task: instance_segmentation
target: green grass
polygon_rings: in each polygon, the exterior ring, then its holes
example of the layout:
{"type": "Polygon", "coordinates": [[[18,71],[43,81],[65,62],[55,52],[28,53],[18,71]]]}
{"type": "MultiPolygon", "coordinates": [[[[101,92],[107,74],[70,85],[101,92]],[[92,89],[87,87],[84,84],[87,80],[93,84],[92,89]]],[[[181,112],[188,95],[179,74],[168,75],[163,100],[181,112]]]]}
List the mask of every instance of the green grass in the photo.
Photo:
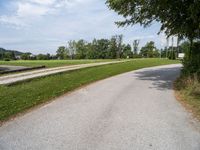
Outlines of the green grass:
{"type": "Polygon", "coordinates": [[[195,117],[200,120],[200,80],[196,77],[189,77],[181,76],[180,78],[176,80],[175,85],[176,93],[178,98],[184,105],[185,106],[192,111],[195,117]]]}
{"type": "Polygon", "coordinates": [[[137,60],[116,64],[101,66],[97,67],[87,68],[75,71],[63,73],[42,78],[32,80],[28,82],[25,82],[10,86],[0,86],[0,120],[2,121],[7,119],[11,116],[28,109],[36,105],[43,103],[63,94],[67,92],[75,89],[83,85],[91,83],[95,81],[99,80],[122,73],[142,68],[161,65],[178,63],[178,61],[172,61],[164,59],[145,59],[143,60],[137,60]]]}
{"type": "Polygon", "coordinates": [[[112,61],[114,60],[104,59],[106,60],[100,59],[96,59],[98,60],[24,60],[8,61],[0,61],[0,65],[9,65],[24,66],[31,67],[40,66],[44,65],[49,68],[52,67],[64,66],[69,65],[83,64],[99,62],[112,61]]]}

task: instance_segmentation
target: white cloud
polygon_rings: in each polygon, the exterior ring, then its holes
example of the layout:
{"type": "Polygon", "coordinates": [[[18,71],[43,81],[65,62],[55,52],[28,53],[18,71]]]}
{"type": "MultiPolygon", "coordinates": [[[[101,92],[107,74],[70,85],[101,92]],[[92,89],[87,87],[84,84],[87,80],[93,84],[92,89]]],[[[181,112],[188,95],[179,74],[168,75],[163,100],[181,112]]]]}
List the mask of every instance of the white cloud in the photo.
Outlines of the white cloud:
{"type": "Polygon", "coordinates": [[[49,8],[48,7],[33,5],[29,3],[24,3],[26,4],[19,3],[18,7],[17,14],[16,16],[20,18],[31,17],[36,17],[44,15],[49,11],[49,8]]]}
{"type": "Polygon", "coordinates": [[[56,0],[29,0],[29,2],[30,2],[43,5],[50,5],[54,4],[56,0]]]}
{"type": "Polygon", "coordinates": [[[133,36],[129,39],[130,41],[137,40],[142,40],[151,39],[155,38],[155,35],[147,35],[145,36],[133,36]]]}
{"type": "Polygon", "coordinates": [[[16,4],[16,8],[17,8],[13,14],[9,15],[1,15],[0,18],[0,23],[2,23],[14,26],[21,27],[29,26],[31,24],[36,21],[43,16],[52,14],[56,14],[58,12],[57,9],[61,9],[61,7],[69,7],[76,6],[74,5],[78,2],[84,2],[81,0],[72,0],[74,1],[68,0],[27,0],[20,0],[13,2],[16,4]]]}
{"type": "Polygon", "coordinates": [[[120,34],[124,34],[124,41],[127,43],[132,43],[136,38],[141,40],[140,46],[151,40],[156,41],[160,45],[160,40],[156,33],[160,26],[156,25],[152,28],[144,29],[138,25],[133,27],[121,28],[117,28],[117,26],[113,23],[121,19],[117,14],[109,10],[105,4],[105,0],[16,0],[12,2],[15,7],[12,7],[10,12],[4,13],[4,15],[0,16],[0,38],[5,38],[4,42],[0,41],[0,45],[6,48],[24,50],[29,50],[34,53],[47,53],[45,52],[55,53],[58,46],[66,44],[68,40],[77,40],[82,38],[90,42],[94,38],[109,38],[113,35],[120,34]],[[9,27],[11,26],[17,28],[18,30],[9,27]]]}
{"type": "Polygon", "coordinates": [[[23,27],[27,26],[26,25],[25,23],[21,21],[18,17],[14,16],[7,16],[3,15],[5,16],[0,16],[0,23],[5,24],[7,24],[16,28],[23,27]]]}

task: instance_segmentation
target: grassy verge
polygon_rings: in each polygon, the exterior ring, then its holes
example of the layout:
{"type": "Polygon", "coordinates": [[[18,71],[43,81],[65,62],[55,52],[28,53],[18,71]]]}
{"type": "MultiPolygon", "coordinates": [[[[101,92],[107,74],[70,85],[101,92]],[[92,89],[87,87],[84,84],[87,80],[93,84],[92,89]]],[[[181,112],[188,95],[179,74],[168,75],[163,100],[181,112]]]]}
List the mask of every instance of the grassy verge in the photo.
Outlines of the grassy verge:
{"type": "Polygon", "coordinates": [[[147,67],[162,65],[178,63],[178,61],[174,61],[163,59],[145,59],[143,60],[137,60],[116,64],[102,66],[90,68],[87,68],[75,71],[63,73],[42,78],[32,80],[28,82],[20,83],[15,85],[9,86],[0,86],[0,120],[2,121],[7,119],[11,116],[28,109],[36,105],[43,103],[74,89],[86,84],[112,76],[122,73],[142,68],[147,67]]]}
{"type": "Polygon", "coordinates": [[[9,61],[0,61],[0,65],[7,65],[22,66],[33,67],[37,66],[41,66],[43,65],[49,68],[54,67],[64,66],[68,65],[72,65],[83,64],[99,62],[113,61],[114,60],[104,59],[106,60],[100,59],[96,59],[98,60],[25,60],[9,61]]]}
{"type": "Polygon", "coordinates": [[[200,81],[197,76],[191,77],[185,77],[183,76],[176,80],[175,85],[176,95],[178,99],[179,100],[180,100],[183,105],[192,112],[197,119],[200,120],[200,81]]]}

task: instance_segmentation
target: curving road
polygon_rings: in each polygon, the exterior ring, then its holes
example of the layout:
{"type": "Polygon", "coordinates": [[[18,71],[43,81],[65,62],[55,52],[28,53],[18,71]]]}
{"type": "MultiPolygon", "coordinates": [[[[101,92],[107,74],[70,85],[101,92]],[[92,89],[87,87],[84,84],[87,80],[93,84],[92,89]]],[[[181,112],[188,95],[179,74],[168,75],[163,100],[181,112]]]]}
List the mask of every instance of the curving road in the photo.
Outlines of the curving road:
{"type": "Polygon", "coordinates": [[[189,113],[176,101],[172,88],[172,81],[179,75],[180,65],[169,65],[164,66],[138,70],[113,77],[98,82],[82,88],[58,98],[54,101],[33,111],[4,124],[0,129],[0,149],[3,150],[200,150],[200,132],[199,130],[200,124],[193,119],[189,113]]]}

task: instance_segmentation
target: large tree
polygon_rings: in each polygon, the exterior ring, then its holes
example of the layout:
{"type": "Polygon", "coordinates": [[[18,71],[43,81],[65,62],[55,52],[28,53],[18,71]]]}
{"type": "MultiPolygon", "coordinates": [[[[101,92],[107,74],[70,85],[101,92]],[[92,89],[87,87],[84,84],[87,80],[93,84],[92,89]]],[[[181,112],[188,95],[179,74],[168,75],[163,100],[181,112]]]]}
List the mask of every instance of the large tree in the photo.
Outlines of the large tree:
{"type": "Polygon", "coordinates": [[[87,50],[87,42],[85,40],[81,39],[82,40],[77,41],[75,45],[76,45],[76,58],[79,59],[85,59],[86,58],[87,50]]]}
{"type": "Polygon", "coordinates": [[[122,58],[132,58],[133,56],[133,51],[132,53],[131,49],[132,51],[131,46],[130,44],[125,45],[127,44],[123,44],[122,47],[123,47],[122,58]]]}
{"type": "Polygon", "coordinates": [[[72,40],[74,41],[70,40],[68,43],[67,48],[66,46],[66,51],[68,55],[69,55],[71,59],[74,59],[76,52],[76,41],[72,40]]]}
{"type": "Polygon", "coordinates": [[[161,28],[160,30],[165,32],[167,36],[175,35],[184,38],[188,38],[191,42],[191,44],[194,39],[199,39],[200,37],[200,1],[198,0],[107,0],[107,3],[109,7],[115,11],[120,15],[122,15],[125,19],[124,21],[116,22],[119,26],[139,24],[143,25],[145,27],[150,25],[153,21],[157,21],[161,23],[161,28]]]}
{"type": "Polygon", "coordinates": [[[159,53],[156,47],[155,48],[155,43],[152,41],[148,42],[147,42],[145,46],[141,48],[140,52],[140,56],[141,55],[144,57],[148,58],[159,57],[160,54],[159,53]]]}
{"type": "MultiPolygon", "coordinates": [[[[164,32],[168,36],[177,36],[181,39],[185,38],[190,41],[190,48],[188,53],[184,60],[184,66],[185,70],[190,70],[194,66],[200,66],[200,61],[198,60],[200,57],[200,48],[199,43],[193,43],[200,40],[200,0],[107,0],[106,2],[110,9],[112,9],[125,18],[125,20],[117,22],[118,26],[132,25],[139,24],[145,27],[150,26],[155,20],[161,24],[160,32],[164,32]]],[[[187,71],[194,73],[194,68],[192,71],[187,71]]],[[[198,72],[198,68],[196,71],[198,72]]]]}
{"type": "Polygon", "coordinates": [[[57,53],[57,57],[60,59],[65,59],[67,54],[66,53],[65,47],[64,46],[60,46],[56,52],[57,53]]]}

